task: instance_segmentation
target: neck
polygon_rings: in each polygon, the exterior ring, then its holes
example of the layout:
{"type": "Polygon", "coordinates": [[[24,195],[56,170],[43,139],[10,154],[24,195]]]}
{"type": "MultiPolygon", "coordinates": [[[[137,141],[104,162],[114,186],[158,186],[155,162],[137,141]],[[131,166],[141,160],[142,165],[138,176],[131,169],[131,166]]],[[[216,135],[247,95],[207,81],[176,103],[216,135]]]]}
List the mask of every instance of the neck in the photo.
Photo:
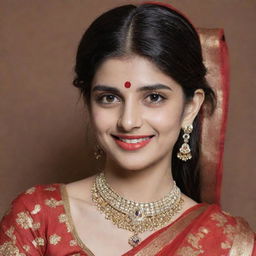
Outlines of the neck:
{"type": "Polygon", "coordinates": [[[160,199],[170,192],[173,185],[173,181],[171,171],[171,167],[170,163],[163,163],[157,166],[151,166],[144,169],[136,170],[128,170],[116,165],[111,161],[107,159],[104,170],[107,182],[113,190],[125,198],[131,200],[138,202],[152,202],[160,199]]]}

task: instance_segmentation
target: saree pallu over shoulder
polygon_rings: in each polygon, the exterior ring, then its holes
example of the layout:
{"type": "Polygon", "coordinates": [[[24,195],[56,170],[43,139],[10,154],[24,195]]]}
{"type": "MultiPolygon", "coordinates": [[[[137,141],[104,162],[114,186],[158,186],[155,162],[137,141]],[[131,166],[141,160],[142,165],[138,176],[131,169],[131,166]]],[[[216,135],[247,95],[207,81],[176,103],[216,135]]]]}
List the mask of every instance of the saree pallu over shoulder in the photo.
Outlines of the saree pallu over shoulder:
{"type": "Polygon", "coordinates": [[[203,202],[220,204],[221,187],[223,171],[223,159],[225,135],[227,121],[229,94],[229,74],[228,47],[225,38],[223,29],[214,29],[198,28],[197,30],[200,37],[204,63],[207,69],[207,73],[206,78],[209,84],[214,91],[216,96],[216,108],[213,114],[209,118],[207,108],[203,107],[201,113],[201,144],[200,148],[201,184],[201,198],[203,202]]]}
{"type": "Polygon", "coordinates": [[[141,243],[138,247],[123,255],[124,256],[173,256],[224,256],[256,256],[255,243],[255,235],[246,222],[241,218],[235,218],[222,211],[219,206],[215,205],[200,204],[192,209],[169,226],[154,233],[150,241],[147,239],[141,243]]]}
{"type": "MultiPolygon", "coordinates": [[[[136,253],[134,254],[125,254],[125,256],[131,255],[140,256],[146,256],[144,255],[150,256],[157,255],[159,251],[160,251],[165,247],[172,243],[172,242],[175,238],[180,232],[182,230],[192,223],[205,209],[207,205],[200,207],[199,208],[189,212],[186,216],[181,218],[176,221],[171,225],[155,233],[155,238],[149,243],[136,253]]],[[[143,242],[142,244],[138,246],[137,251],[139,247],[143,246],[143,242]]]]}
{"type": "Polygon", "coordinates": [[[187,233],[175,252],[159,254],[158,255],[190,256],[204,255],[219,256],[256,256],[255,248],[255,235],[246,222],[241,217],[231,217],[228,213],[221,211],[220,207],[216,205],[211,205],[191,226],[192,227],[187,229],[187,233]]]}
{"type": "Polygon", "coordinates": [[[237,222],[237,226],[238,231],[234,239],[232,247],[230,251],[230,256],[247,256],[251,255],[255,256],[256,255],[255,240],[255,235],[250,228],[247,222],[243,219],[239,217],[236,218],[237,222]]]}

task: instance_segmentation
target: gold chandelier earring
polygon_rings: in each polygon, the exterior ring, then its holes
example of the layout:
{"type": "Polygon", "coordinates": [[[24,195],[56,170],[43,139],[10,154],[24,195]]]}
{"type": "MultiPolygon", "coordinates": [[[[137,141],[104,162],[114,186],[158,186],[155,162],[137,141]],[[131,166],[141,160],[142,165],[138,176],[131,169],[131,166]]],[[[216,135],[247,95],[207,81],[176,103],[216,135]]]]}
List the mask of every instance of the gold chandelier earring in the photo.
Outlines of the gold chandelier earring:
{"type": "Polygon", "coordinates": [[[183,137],[184,141],[177,154],[177,157],[181,160],[186,162],[186,161],[191,159],[192,157],[191,150],[189,144],[190,134],[191,134],[193,130],[193,126],[191,125],[189,125],[182,128],[184,133],[182,137],[183,137]]]}

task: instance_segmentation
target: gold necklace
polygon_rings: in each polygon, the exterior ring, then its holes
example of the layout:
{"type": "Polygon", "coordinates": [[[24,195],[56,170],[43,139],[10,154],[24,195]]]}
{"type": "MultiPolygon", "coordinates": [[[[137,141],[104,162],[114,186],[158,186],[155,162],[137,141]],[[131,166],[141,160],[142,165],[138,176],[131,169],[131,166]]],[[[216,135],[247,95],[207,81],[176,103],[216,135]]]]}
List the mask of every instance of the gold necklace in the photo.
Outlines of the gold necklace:
{"type": "Polygon", "coordinates": [[[111,220],[113,224],[117,225],[118,228],[125,229],[133,232],[133,235],[129,238],[128,243],[134,247],[138,245],[141,239],[138,235],[146,231],[152,231],[161,228],[171,221],[174,215],[181,211],[184,201],[181,197],[180,189],[176,186],[175,181],[171,191],[160,200],[148,203],[141,203],[126,199],[122,197],[111,188],[107,183],[104,173],[100,173],[96,178],[92,188],[92,200],[100,211],[104,214],[106,219],[111,220]]]}

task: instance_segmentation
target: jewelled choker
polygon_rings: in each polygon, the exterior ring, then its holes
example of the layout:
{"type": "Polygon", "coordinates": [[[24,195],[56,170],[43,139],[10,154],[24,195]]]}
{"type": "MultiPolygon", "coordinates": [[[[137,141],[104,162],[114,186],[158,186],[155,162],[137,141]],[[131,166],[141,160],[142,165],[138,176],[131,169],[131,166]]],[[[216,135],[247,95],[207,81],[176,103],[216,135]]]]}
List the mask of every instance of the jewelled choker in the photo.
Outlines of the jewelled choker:
{"type": "Polygon", "coordinates": [[[111,220],[113,224],[119,228],[131,231],[133,234],[128,240],[129,244],[134,247],[140,243],[141,239],[138,234],[148,231],[153,231],[163,227],[170,222],[174,215],[181,211],[184,200],[182,199],[180,190],[174,182],[172,190],[160,200],[148,203],[137,202],[123,198],[110,187],[107,182],[103,172],[95,177],[96,178],[92,188],[92,200],[100,211],[104,214],[106,219],[111,220]]]}

